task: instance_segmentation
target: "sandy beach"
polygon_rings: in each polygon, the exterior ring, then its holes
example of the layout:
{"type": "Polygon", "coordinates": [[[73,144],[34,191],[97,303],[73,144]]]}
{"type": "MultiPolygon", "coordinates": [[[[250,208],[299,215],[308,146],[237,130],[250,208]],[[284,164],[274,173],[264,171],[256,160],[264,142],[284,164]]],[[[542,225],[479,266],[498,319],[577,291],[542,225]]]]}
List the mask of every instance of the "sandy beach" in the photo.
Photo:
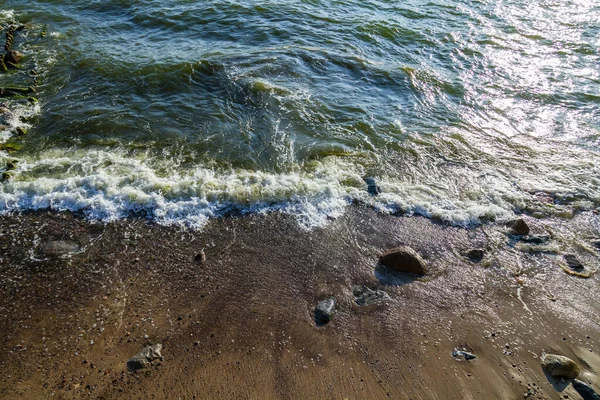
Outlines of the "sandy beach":
{"type": "Polygon", "coordinates": [[[38,212],[0,217],[1,240],[0,259],[0,397],[4,399],[44,398],[145,399],[464,399],[581,398],[569,383],[546,377],[539,361],[543,353],[561,354],[575,360],[581,369],[580,379],[600,389],[600,333],[597,265],[598,215],[583,212],[570,220],[527,220],[533,235],[549,238],[544,244],[519,241],[504,225],[488,225],[467,229],[445,226],[420,217],[384,215],[362,206],[352,206],[346,214],[322,229],[304,230],[291,217],[278,214],[234,216],[212,220],[201,232],[156,225],[136,217],[107,224],[93,223],[70,213],[38,212]],[[401,243],[419,251],[431,269],[423,278],[397,274],[378,264],[380,253],[401,243]],[[162,358],[144,369],[129,372],[126,361],[147,344],[162,344],[162,358]],[[331,297],[336,299],[336,311],[330,323],[317,327],[314,311],[318,301],[331,297]],[[575,253],[592,275],[588,279],[564,273],[564,253],[575,253]],[[366,287],[381,295],[372,305],[360,306],[355,294],[366,287]],[[464,256],[468,249],[484,249],[483,259],[477,263],[464,256]],[[477,358],[469,361],[451,356],[455,349],[472,352],[477,358]]]}

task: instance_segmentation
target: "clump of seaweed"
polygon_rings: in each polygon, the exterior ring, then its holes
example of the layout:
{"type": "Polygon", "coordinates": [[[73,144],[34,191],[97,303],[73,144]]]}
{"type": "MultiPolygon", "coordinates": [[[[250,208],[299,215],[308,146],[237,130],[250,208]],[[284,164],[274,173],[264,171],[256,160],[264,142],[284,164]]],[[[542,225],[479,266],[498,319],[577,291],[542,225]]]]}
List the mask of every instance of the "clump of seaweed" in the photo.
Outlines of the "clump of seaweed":
{"type": "MultiPolygon", "coordinates": [[[[0,31],[5,31],[3,47],[0,51],[0,75],[4,75],[0,85],[0,131],[4,131],[4,138],[0,146],[0,151],[7,155],[17,153],[23,148],[23,140],[31,127],[32,115],[21,115],[23,108],[32,110],[39,100],[37,96],[37,87],[41,81],[30,53],[22,53],[18,50],[26,47],[29,41],[38,41],[48,35],[48,25],[42,25],[39,35],[31,35],[27,32],[36,29],[34,24],[22,24],[12,18],[7,21],[0,21],[0,31]],[[5,135],[9,132],[9,137],[5,135]]],[[[19,159],[11,159],[3,167],[0,163],[0,182],[6,182],[13,178],[18,172],[19,159]]]]}

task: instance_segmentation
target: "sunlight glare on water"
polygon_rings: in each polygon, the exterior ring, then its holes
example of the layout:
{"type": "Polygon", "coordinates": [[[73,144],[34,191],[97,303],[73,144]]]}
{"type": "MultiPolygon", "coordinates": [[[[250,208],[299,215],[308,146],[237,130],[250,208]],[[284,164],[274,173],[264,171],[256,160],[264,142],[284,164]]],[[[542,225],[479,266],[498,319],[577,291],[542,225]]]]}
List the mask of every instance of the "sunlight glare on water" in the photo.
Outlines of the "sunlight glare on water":
{"type": "Polygon", "coordinates": [[[208,219],[231,211],[252,212],[275,210],[292,213],[306,226],[316,226],[339,214],[355,200],[387,212],[417,213],[458,225],[505,219],[522,212],[541,217],[570,217],[574,212],[599,208],[600,82],[600,7],[593,1],[436,1],[304,2],[179,1],[134,3],[115,0],[98,2],[69,2],[58,0],[28,4],[10,0],[2,7],[0,22],[5,29],[13,22],[27,25],[15,38],[15,46],[26,56],[22,71],[0,75],[0,85],[29,84],[27,71],[34,68],[39,76],[37,107],[15,99],[2,99],[12,114],[3,116],[1,141],[22,145],[21,151],[0,152],[0,167],[18,159],[17,166],[0,188],[0,212],[45,208],[80,210],[92,218],[113,219],[139,212],[160,222],[201,226],[208,219]],[[28,124],[28,135],[17,138],[15,132],[18,124],[28,124]],[[367,178],[374,178],[379,194],[369,193],[367,178]],[[46,25],[50,34],[39,37],[46,25]]]}

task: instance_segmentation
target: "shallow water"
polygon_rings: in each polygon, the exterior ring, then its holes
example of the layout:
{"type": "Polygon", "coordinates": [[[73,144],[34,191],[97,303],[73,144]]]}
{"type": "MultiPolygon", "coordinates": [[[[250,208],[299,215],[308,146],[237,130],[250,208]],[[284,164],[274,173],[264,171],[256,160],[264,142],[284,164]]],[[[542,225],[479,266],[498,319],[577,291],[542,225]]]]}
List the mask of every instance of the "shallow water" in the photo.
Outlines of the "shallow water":
{"type": "Polygon", "coordinates": [[[416,213],[461,225],[511,217],[515,212],[564,217],[600,206],[600,61],[600,6],[591,1],[456,1],[280,2],[198,1],[145,2],[135,5],[125,1],[51,1],[30,3],[10,0],[1,8],[0,21],[5,28],[13,19],[29,25],[15,36],[14,48],[26,55],[20,71],[0,75],[0,85],[30,84],[32,67],[38,72],[37,106],[10,98],[0,141],[19,141],[23,149],[9,154],[0,151],[0,166],[18,160],[13,176],[0,186],[0,212],[45,208],[79,210],[94,218],[113,219],[140,211],[162,223],[183,223],[201,227],[208,218],[232,211],[282,210],[296,215],[305,226],[324,225],[329,218],[339,216],[351,201],[361,201],[386,212],[416,213]],[[376,197],[369,193],[366,177],[374,177],[381,191],[376,197]],[[26,137],[14,138],[17,124],[30,128],[26,137]]]}

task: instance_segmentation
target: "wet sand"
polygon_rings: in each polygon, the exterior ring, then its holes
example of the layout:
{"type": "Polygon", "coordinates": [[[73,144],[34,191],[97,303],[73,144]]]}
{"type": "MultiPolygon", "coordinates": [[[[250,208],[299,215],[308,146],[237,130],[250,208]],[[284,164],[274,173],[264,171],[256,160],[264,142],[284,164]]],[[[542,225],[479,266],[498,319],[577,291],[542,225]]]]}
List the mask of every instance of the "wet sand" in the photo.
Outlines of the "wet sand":
{"type": "Polygon", "coordinates": [[[600,390],[600,294],[597,273],[586,279],[564,273],[562,255],[573,252],[592,271],[599,265],[598,250],[592,243],[600,238],[600,218],[592,213],[582,213],[570,220],[529,220],[533,234],[550,235],[549,243],[534,246],[516,240],[503,225],[489,225],[468,229],[444,226],[424,218],[383,215],[361,206],[352,206],[345,215],[324,228],[305,232],[291,217],[278,214],[234,216],[211,221],[201,232],[154,225],[136,217],[108,224],[92,223],[69,213],[40,212],[0,217],[0,399],[88,398],[101,399],[504,399],[542,398],[581,398],[568,383],[550,382],[539,365],[542,352],[561,354],[574,359],[582,369],[580,378],[600,390]],[[430,265],[431,273],[422,280],[393,274],[376,263],[381,252],[403,243],[419,251],[430,265]],[[148,343],[162,343],[164,359],[143,370],[129,373],[125,362],[148,343]],[[387,292],[390,298],[379,304],[361,307],[355,301],[352,289],[355,284],[387,292]],[[314,322],[314,307],[320,300],[335,295],[337,312],[331,322],[319,328],[314,322]],[[48,242],[70,240],[79,246],[74,253],[61,256],[45,255],[42,250],[48,242]],[[457,346],[472,351],[478,359],[460,362],[450,354],[457,346]],[[485,248],[485,258],[478,264],[462,255],[473,248],[485,248]]]}

